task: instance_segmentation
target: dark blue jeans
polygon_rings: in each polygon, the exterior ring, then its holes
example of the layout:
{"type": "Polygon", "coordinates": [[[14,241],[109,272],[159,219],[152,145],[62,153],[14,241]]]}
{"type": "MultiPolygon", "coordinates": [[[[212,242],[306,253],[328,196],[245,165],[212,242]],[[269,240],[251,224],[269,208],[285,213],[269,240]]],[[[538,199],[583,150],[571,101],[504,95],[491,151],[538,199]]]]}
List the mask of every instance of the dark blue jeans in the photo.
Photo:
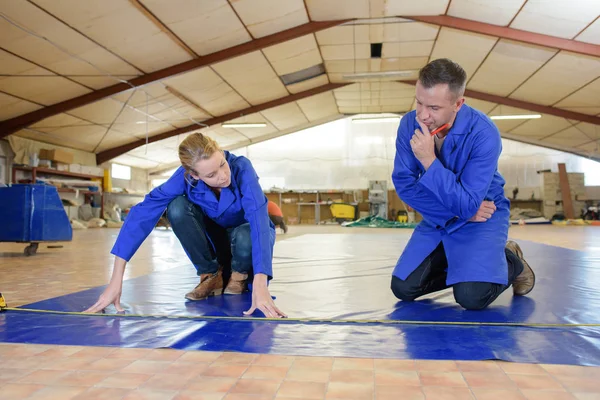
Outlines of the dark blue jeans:
{"type": "MultiPolygon", "coordinates": [[[[396,297],[404,301],[412,301],[421,296],[448,288],[446,284],[447,272],[447,261],[442,242],[408,277],[405,281],[395,276],[392,277],[391,288],[396,297]]],[[[453,292],[456,302],[466,309],[471,310],[481,310],[488,306],[505,290],[510,286],[516,277],[522,273],[524,267],[520,259],[509,250],[505,249],[508,268],[508,285],[486,282],[463,282],[453,285],[453,292]]]]}
{"type": "Polygon", "coordinates": [[[219,265],[224,266],[224,278],[228,278],[229,270],[252,275],[252,249],[250,227],[248,223],[232,228],[223,228],[206,216],[201,208],[188,200],[185,196],[179,196],[168,205],[167,216],[175,234],[181,243],[183,248],[195,267],[198,275],[217,272],[219,265]]]}

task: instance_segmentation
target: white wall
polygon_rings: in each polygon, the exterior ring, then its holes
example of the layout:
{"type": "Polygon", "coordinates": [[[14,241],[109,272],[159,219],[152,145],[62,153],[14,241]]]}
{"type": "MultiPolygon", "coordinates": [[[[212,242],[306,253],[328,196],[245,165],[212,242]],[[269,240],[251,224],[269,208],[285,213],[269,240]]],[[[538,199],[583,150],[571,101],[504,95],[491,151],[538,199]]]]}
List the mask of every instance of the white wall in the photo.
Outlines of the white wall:
{"type": "MultiPolygon", "coordinates": [[[[247,155],[251,160],[260,177],[263,189],[267,190],[274,186],[292,190],[313,189],[351,189],[368,188],[368,180],[387,180],[392,188],[391,176],[395,151],[395,143],[398,121],[363,124],[351,123],[351,117],[232,151],[234,154],[247,155]]],[[[568,172],[585,172],[586,185],[600,185],[600,163],[577,156],[557,151],[503,139],[503,153],[499,162],[499,170],[506,180],[506,193],[512,197],[512,191],[515,186],[519,187],[519,198],[530,198],[532,191],[539,199],[540,176],[536,171],[547,169],[557,172],[557,164],[565,162],[568,172]]]]}

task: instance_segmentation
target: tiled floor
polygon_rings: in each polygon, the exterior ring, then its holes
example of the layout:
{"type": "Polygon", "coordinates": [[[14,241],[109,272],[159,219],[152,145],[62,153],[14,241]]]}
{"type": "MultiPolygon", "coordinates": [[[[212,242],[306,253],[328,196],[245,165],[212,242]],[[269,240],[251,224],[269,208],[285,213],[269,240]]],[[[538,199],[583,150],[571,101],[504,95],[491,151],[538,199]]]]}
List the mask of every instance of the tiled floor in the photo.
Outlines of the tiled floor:
{"type": "MultiPolygon", "coordinates": [[[[188,352],[169,350],[129,349],[0,344],[0,399],[178,399],[226,399],[230,400],[293,399],[470,399],[487,400],[536,399],[551,400],[574,399],[587,400],[600,399],[600,368],[547,365],[532,365],[496,362],[477,362],[385,360],[279,356],[229,353],[188,352]]],[[[21,256],[23,245],[0,243],[0,290],[7,297],[10,306],[16,306],[104,284],[109,279],[113,259],[109,254],[117,230],[101,229],[75,232],[74,242],[65,243],[63,249],[48,249],[41,245],[39,255],[28,258],[21,256]]],[[[155,231],[128,266],[126,279],[159,270],[188,264],[181,248],[170,232],[155,231]]],[[[595,251],[600,233],[600,227],[538,227],[512,227],[509,236],[572,248],[595,251]]],[[[390,230],[350,229],[331,226],[321,227],[293,226],[287,236],[281,235],[278,240],[304,233],[354,233],[389,234],[390,230]]]]}

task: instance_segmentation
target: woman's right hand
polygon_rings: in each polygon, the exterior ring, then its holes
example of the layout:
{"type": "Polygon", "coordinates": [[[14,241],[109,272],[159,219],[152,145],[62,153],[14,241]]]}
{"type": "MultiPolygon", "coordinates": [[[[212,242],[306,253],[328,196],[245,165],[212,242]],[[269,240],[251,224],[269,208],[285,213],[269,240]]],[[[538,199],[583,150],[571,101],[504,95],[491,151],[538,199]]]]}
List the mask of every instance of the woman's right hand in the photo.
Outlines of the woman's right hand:
{"type": "Polygon", "coordinates": [[[126,261],[119,257],[115,257],[115,261],[113,269],[113,273],[109,284],[101,295],[96,303],[85,311],[83,313],[95,313],[102,312],[105,308],[111,304],[113,304],[118,312],[121,312],[125,310],[121,307],[120,301],[122,290],[122,285],[126,261]]]}
{"type": "Polygon", "coordinates": [[[118,312],[121,312],[125,310],[121,307],[120,301],[122,290],[122,284],[119,282],[112,282],[111,282],[100,296],[97,302],[83,313],[95,313],[102,312],[108,305],[113,304],[118,312]]]}

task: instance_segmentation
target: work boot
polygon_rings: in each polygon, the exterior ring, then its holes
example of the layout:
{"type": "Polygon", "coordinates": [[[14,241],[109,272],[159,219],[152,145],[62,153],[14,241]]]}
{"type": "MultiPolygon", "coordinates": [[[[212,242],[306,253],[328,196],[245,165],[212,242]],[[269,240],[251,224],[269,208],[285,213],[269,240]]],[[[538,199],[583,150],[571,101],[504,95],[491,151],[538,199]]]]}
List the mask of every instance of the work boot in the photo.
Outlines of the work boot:
{"type": "Polygon", "coordinates": [[[202,274],[200,277],[200,283],[190,292],[185,295],[186,299],[194,301],[206,299],[207,297],[217,295],[221,295],[223,291],[223,283],[222,270],[221,268],[215,273],[202,274]]]}
{"type": "Polygon", "coordinates": [[[248,274],[244,274],[234,271],[233,270],[230,279],[227,286],[224,291],[224,294],[231,294],[238,295],[243,293],[246,289],[246,283],[248,278],[248,274]]]}
{"type": "Polygon", "coordinates": [[[523,265],[523,271],[516,277],[512,283],[513,289],[514,294],[522,296],[528,294],[533,288],[535,284],[535,275],[533,271],[523,256],[523,253],[520,247],[516,242],[512,241],[508,241],[506,247],[516,255],[521,261],[523,265]]]}

